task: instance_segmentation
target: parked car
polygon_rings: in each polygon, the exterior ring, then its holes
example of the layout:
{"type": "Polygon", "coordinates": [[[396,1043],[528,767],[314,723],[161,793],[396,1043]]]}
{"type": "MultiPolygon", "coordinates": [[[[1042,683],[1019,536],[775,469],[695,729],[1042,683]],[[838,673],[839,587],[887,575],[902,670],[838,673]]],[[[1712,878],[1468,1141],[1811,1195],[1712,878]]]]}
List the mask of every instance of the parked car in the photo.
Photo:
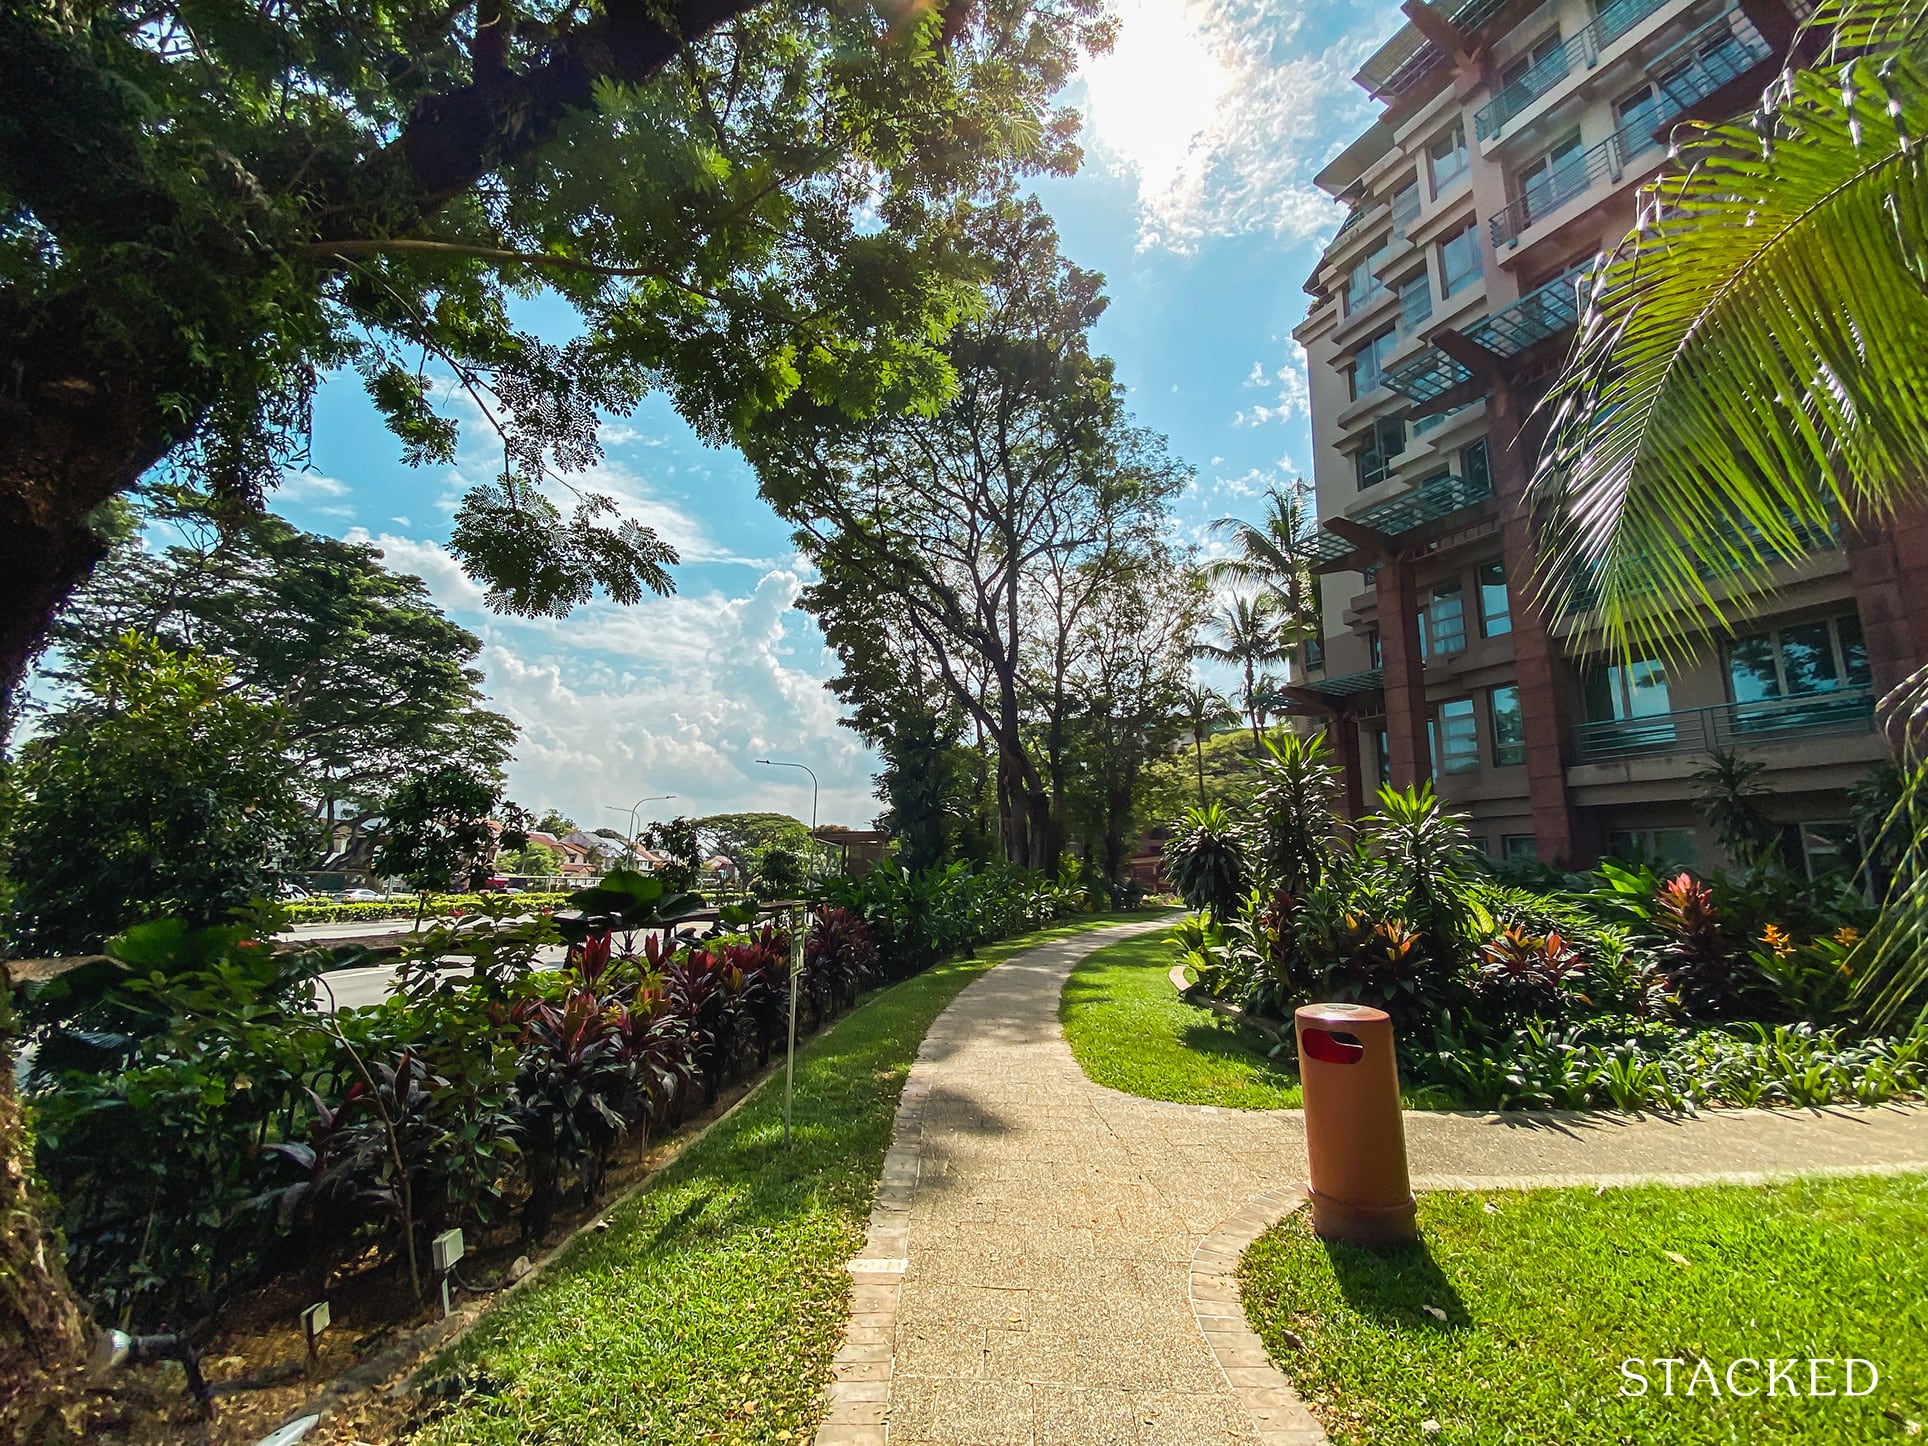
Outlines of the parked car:
{"type": "Polygon", "coordinates": [[[344,890],[339,897],[342,903],[383,902],[383,896],[375,891],[364,888],[344,890]]]}

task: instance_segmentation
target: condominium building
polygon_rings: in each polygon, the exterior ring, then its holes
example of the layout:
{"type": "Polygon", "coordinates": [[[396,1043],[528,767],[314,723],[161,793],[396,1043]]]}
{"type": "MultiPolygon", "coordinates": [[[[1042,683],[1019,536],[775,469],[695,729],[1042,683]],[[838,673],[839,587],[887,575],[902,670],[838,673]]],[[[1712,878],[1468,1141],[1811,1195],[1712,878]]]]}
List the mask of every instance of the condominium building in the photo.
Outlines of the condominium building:
{"type": "Polygon", "coordinates": [[[1801,13],[1777,0],[1551,0],[1543,5],[1474,0],[1437,8],[1410,0],[1407,23],[1356,76],[1383,109],[1377,121],[1322,172],[1317,181],[1351,209],[1309,283],[1312,309],[1295,334],[1307,353],[1320,527],[1305,540],[1323,580],[1324,634],[1291,698],[1293,710],[1323,717],[1346,770],[1350,810],[1364,809],[1379,785],[1434,780],[1494,858],[1584,864],[1606,853],[1710,869],[1726,863],[1695,812],[1692,775],[1717,748],[1759,759],[1793,864],[1819,871],[1853,848],[1845,792],[1888,754],[1874,717],[1875,699],[1928,661],[1928,522],[1841,530],[1764,593],[1732,599],[1744,621],[1728,629],[1709,621],[1684,655],[1628,660],[1606,649],[1587,611],[1547,617],[1531,595],[1535,537],[1521,500],[1545,435],[1535,408],[1570,345],[1583,271],[1633,227],[1637,188],[1660,169],[1675,125],[1750,111],[1794,40],[1801,13]]]}

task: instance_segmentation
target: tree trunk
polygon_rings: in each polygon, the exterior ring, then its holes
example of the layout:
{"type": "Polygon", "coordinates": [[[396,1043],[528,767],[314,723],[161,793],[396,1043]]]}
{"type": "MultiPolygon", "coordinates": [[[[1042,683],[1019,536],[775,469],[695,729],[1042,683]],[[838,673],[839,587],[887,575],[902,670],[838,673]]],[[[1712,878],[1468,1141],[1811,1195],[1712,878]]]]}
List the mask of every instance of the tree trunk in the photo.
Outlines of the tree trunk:
{"type": "Polygon", "coordinates": [[[5,1420],[18,1397],[43,1370],[77,1362],[85,1345],[84,1321],[65,1276],[59,1242],[44,1223],[44,1204],[35,1183],[30,1137],[16,1089],[12,1038],[0,1038],[0,1422],[5,1420]]]}

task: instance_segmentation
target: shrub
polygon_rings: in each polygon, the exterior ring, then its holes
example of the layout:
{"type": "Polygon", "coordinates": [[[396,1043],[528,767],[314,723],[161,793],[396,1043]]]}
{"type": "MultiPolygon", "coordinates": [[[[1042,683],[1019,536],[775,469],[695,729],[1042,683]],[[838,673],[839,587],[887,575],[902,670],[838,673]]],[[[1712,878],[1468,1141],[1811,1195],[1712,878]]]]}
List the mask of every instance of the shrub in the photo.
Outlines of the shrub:
{"type": "Polygon", "coordinates": [[[1166,872],[1188,908],[1208,912],[1214,920],[1222,923],[1234,912],[1244,889],[1245,863],[1240,836],[1223,804],[1214,802],[1204,807],[1188,809],[1181,827],[1165,848],[1166,872]]]}

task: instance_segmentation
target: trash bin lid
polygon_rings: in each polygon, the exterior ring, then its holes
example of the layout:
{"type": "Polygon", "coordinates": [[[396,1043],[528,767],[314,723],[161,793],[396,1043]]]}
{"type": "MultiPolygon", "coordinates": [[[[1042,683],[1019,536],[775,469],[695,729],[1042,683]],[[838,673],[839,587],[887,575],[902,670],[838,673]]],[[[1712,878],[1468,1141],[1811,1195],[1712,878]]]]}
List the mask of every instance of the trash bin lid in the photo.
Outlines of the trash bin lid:
{"type": "Polygon", "coordinates": [[[1341,1026],[1361,1024],[1390,1023],[1390,1016],[1384,1011],[1373,1007],[1348,1003],[1333,1002],[1309,1004],[1295,1009],[1295,1018],[1302,1023],[1316,1027],[1327,1025],[1341,1026]]]}

